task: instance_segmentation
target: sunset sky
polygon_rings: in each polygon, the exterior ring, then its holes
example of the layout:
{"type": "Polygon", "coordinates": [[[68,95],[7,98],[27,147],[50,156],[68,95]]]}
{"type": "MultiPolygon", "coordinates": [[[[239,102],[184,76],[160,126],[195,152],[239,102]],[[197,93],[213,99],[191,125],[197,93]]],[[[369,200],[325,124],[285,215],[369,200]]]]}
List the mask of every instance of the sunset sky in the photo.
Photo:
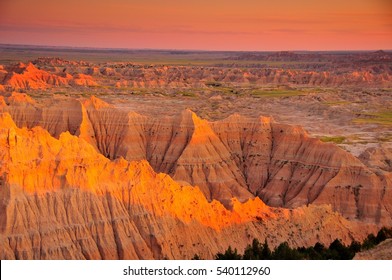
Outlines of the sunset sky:
{"type": "Polygon", "coordinates": [[[211,50],[367,50],[392,49],[392,0],[330,0],[326,1],[304,0],[176,0],[66,0],[62,1],[48,0],[0,0],[0,43],[87,47],[122,48],[188,49],[211,50]]]}

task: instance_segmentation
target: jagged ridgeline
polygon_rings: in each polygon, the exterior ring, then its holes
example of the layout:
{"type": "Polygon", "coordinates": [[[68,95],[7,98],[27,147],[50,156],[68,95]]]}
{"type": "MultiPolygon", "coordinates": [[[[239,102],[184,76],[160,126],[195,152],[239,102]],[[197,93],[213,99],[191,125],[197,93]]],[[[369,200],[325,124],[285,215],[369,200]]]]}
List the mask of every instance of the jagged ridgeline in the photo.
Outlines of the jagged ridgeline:
{"type": "Polygon", "coordinates": [[[210,258],[234,244],[243,249],[255,238],[268,241],[273,247],[289,239],[289,246],[312,246],[318,241],[328,245],[338,238],[349,244],[353,239],[362,241],[369,232],[374,232],[378,226],[391,223],[391,174],[386,172],[376,174],[351,155],[332,144],[313,139],[301,127],[278,124],[269,118],[248,118],[237,115],[215,122],[204,121],[189,109],[174,117],[153,118],[117,109],[97,98],[81,99],[59,98],[44,106],[23,94],[13,93],[1,99],[0,137],[1,179],[1,238],[1,258],[42,259],[54,258],[79,259],[113,259],[190,258],[197,254],[204,258],[210,258]]]}
{"type": "Polygon", "coordinates": [[[287,84],[309,86],[335,87],[340,86],[391,86],[392,78],[392,72],[389,65],[392,60],[392,55],[388,52],[384,53],[373,53],[338,55],[322,55],[318,54],[299,56],[295,64],[291,63],[285,64],[283,59],[291,60],[290,55],[263,57],[255,58],[261,61],[255,65],[251,63],[244,64],[250,57],[242,56],[231,58],[235,61],[242,60],[239,64],[222,61],[222,64],[203,66],[177,66],[155,65],[155,66],[131,63],[112,63],[98,64],[82,61],[78,62],[55,58],[40,58],[26,64],[20,63],[13,65],[0,65],[0,90],[29,90],[46,89],[61,86],[113,86],[117,88],[188,88],[213,87],[228,83],[266,85],[274,84],[278,85],[287,84]],[[274,65],[260,63],[264,59],[271,61],[280,61],[279,68],[274,65]],[[321,58],[323,62],[315,63],[321,58]]]}

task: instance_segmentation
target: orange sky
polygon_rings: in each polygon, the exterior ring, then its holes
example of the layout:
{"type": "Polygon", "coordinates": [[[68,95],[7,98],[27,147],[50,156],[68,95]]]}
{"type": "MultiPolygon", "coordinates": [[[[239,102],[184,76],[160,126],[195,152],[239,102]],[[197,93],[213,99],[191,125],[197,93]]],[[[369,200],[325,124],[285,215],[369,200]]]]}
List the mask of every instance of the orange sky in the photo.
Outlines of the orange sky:
{"type": "Polygon", "coordinates": [[[227,50],[363,50],[392,49],[392,0],[330,0],[326,1],[308,0],[143,0],[33,0],[0,0],[0,43],[94,47],[182,49],[227,50]]]}

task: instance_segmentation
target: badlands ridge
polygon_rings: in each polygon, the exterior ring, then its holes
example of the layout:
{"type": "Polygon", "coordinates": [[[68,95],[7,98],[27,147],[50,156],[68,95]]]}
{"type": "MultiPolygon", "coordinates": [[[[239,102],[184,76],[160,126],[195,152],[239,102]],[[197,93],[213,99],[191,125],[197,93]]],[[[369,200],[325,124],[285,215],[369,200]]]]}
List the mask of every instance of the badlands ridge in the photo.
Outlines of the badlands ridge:
{"type": "Polygon", "coordinates": [[[287,241],[291,247],[310,246],[318,242],[328,245],[337,238],[347,244],[354,240],[360,241],[383,226],[392,226],[392,179],[390,119],[390,90],[392,83],[391,53],[379,52],[371,53],[337,54],[298,54],[283,52],[269,55],[253,54],[239,54],[226,58],[232,65],[154,65],[117,62],[107,63],[77,62],[54,58],[40,58],[27,63],[5,64],[0,70],[0,259],[191,259],[195,254],[208,259],[230,246],[241,251],[255,238],[275,246],[287,241]],[[332,132],[347,133],[339,138],[335,134],[326,138],[342,140],[341,146],[323,142],[313,135],[332,132]],[[268,61],[279,63],[280,67],[264,67],[268,61]]]}
{"type": "Polygon", "coordinates": [[[21,63],[14,65],[0,66],[0,85],[7,90],[33,90],[64,86],[107,86],[119,88],[204,88],[210,85],[218,85],[222,83],[259,85],[272,84],[290,84],[294,85],[331,87],[342,86],[392,86],[392,70],[389,65],[392,55],[386,54],[387,58],[375,65],[371,64],[360,65],[356,68],[342,69],[339,63],[336,68],[323,65],[320,72],[316,64],[314,69],[246,68],[238,66],[234,67],[205,66],[183,66],[147,65],[127,63],[106,63],[101,65],[85,62],[79,62],[69,61],[57,58],[41,58],[27,64],[21,63]]]}
{"type": "Polygon", "coordinates": [[[360,240],[379,225],[391,225],[391,173],[376,174],[350,154],[333,145],[311,138],[299,127],[278,124],[267,118],[250,119],[236,115],[222,121],[210,122],[201,119],[188,110],[176,117],[153,118],[117,109],[95,97],[80,100],[65,98],[54,100],[52,105],[41,106],[24,94],[13,93],[2,99],[2,111],[0,121],[2,202],[1,206],[1,258],[18,258],[37,259],[56,258],[77,259],[190,258],[195,254],[208,258],[234,244],[241,250],[255,237],[262,241],[265,237],[273,246],[288,239],[293,246],[313,245],[317,240],[328,244],[337,237],[348,243],[353,239],[360,240]]]}

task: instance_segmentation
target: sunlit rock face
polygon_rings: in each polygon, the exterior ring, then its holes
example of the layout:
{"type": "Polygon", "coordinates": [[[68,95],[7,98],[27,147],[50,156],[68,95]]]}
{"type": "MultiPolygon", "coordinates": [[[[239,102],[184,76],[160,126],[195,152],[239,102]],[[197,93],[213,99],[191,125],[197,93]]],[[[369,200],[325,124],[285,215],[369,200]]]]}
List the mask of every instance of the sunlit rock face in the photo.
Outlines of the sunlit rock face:
{"type": "Polygon", "coordinates": [[[201,119],[189,109],[174,117],[153,118],[117,109],[95,97],[86,100],[64,99],[49,106],[41,107],[15,93],[4,100],[3,111],[10,113],[18,127],[44,127],[53,137],[58,138],[64,132],[77,136],[91,145],[98,153],[111,160],[123,158],[129,161],[146,160],[155,172],[163,172],[179,182],[198,187],[208,202],[216,200],[231,209],[233,197],[242,203],[257,196],[269,206],[291,208],[312,204],[329,204],[346,218],[387,225],[391,223],[391,173],[387,171],[374,172],[366,167],[360,160],[331,143],[325,143],[310,137],[301,127],[278,124],[269,118],[262,117],[253,119],[235,115],[221,121],[211,122],[201,119]]]}
{"type": "Polygon", "coordinates": [[[0,84],[8,89],[15,90],[44,90],[52,87],[67,86],[96,86],[97,84],[95,80],[90,75],[79,73],[72,75],[65,72],[51,72],[40,69],[30,62],[29,64],[20,63],[16,65],[1,69],[0,70],[0,84]]]}
{"type": "MultiPolygon", "coordinates": [[[[302,57],[295,60],[299,64],[294,64],[292,69],[279,69],[267,65],[255,67],[244,68],[242,64],[234,64],[230,67],[210,66],[206,67],[200,66],[180,66],[154,65],[154,66],[129,63],[103,63],[97,64],[86,62],[69,61],[58,58],[41,58],[25,64],[19,63],[14,65],[0,66],[0,91],[4,88],[10,90],[43,90],[55,87],[87,87],[106,86],[120,88],[143,88],[147,89],[158,88],[172,89],[177,88],[205,88],[212,85],[230,84],[263,85],[295,85],[328,87],[351,86],[362,86],[367,87],[378,86],[387,87],[392,85],[392,72],[390,68],[391,56],[386,53],[384,58],[368,52],[362,58],[360,54],[352,57],[345,57],[346,63],[332,56],[322,63],[310,63],[304,70],[300,68],[310,62],[310,58],[302,57]]],[[[262,61],[283,61],[278,57],[272,58],[264,57],[262,61]]],[[[249,61],[251,67],[251,58],[240,57],[231,59],[249,61]]],[[[316,62],[318,58],[313,57],[312,59],[316,62]]]]}
{"type": "MultiPolygon", "coordinates": [[[[131,63],[97,63],[69,61],[57,58],[40,58],[30,63],[0,66],[0,259],[188,259],[197,254],[203,258],[213,258],[216,253],[225,251],[229,245],[241,251],[255,238],[268,241],[272,248],[287,240],[292,247],[309,246],[319,242],[327,245],[337,238],[348,244],[353,240],[361,241],[382,226],[392,226],[392,178],[389,147],[369,147],[356,157],[333,144],[324,143],[310,136],[302,127],[277,123],[272,118],[259,116],[260,108],[265,115],[272,111],[276,117],[295,102],[296,106],[285,112],[286,123],[313,123],[313,116],[326,116],[320,127],[343,117],[343,121],[320,131],[328,133],[358,117],[356,109],[366,103],[374,104],[363,111],[370,111],[389,106],[388,90],[392,84],[391,55],[383,52],[356,54],[327,60],[320,64],[320,54],[301,55],[288,52],[281,52],[260,58],[247,55],[229,58],[232,64],[202,66],[146,65],[131,63]],[[261,98],[256,92],[278,93],[280,89],[299,94],[290,99],[261,98]],[[259,66],[262,61],[297,62],[289,65],[281,64],[281,68],[259,66]],[[126,106],[138,107],[140,101],[141,115],[126,106]],[[346,104],[346,114],[340,114],[342,103],[346,104]],[[286,122],[296,112],[300,112],[293,121],[286,122]],[[102,94],[109,103],[93,96],[102,94]],[[254,117],[247,117],[230,112],[240,112],[254,117]],[[207,117],[218,121],[207,121],[199,116],[207,117]],[[218,114],[213,108],[219,102],[218,114]],[[255,68],[251,61],[260,61],[255,68]],[[193,108],[197,113],[181,108],[193,108]],[[348,90],[339,94],[340,88],[348,90]],[[350,96],[355,87],[356,95],[350,96]]],[[[373,139],[388,139],[383,127],[377,130],[384,133],[373,139]]]]}
{"type": "Polygon", "coordinates": [[[208,201],[202,191],[197,187],[177,182],[165,173],[156,173],[147,161],[128,161],[122,158],[109,160],[83,139],[64,131],[56,139],[41,127],[27,128],[18,128],[8,113],[1,113],[0,118],[0,159],[2,163],[0,170],[1,181],[0,258],[5,259],[139,259],[166,258],[190,258],[196,253],[205,258],[212,258],[215,253],[233,244],[241,250],[254,238],[267,238],[273,246],[289,238],[292,245],[309,245],[319,241],[327,243],[338,237],[348,242],[354,238],[360,240],[370,231],[374,231],[374,227],[347,220],[327,206],[300,207],[294,210],[267,207],[258,197],[242,203],[235,198],[231,198],[231,208],[227,209],[217,200],[208,201]]]}

